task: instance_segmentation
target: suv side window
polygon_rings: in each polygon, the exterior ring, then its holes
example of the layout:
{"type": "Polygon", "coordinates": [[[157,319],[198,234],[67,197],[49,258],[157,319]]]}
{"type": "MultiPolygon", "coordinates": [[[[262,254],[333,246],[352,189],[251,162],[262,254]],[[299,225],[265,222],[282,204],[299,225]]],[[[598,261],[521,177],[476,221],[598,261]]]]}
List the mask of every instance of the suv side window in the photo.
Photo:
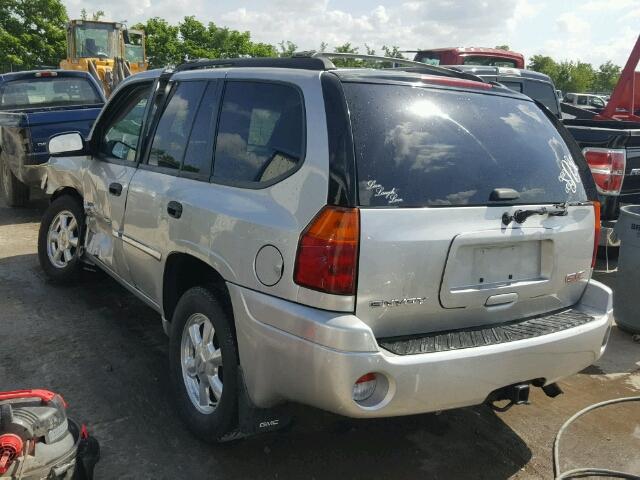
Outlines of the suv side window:
{"type": "Polygon", "coordinates": [[[105,157],[134,162],[139,142],[140,133],[151,88],[151,84],[146,84],[131,87],[131,89],[120,92],[117,98],[110,104],[109,109],[106,113],[106,121],[100,130],[101,134],[98,149],[100,155],[105,157]]]}
{"type": "Polygon", "coordinates": [[[580,105],[586,105],[588,104],[587,97],[585,96],[578,96],[577,104],[580,105]]]}
{"type": "Polygon", "coordinates": [[[301,94],[294,86],[274,83],[243,81],[228,81],[225,88],[217,133],[213,177],[215,182],[251,187],[270,185],[293,173],[303,160],[305,144],[304,106],[301,94]]]}
{"type": "Polygon", "coordinates": [[[202,96],[207,85],[207,81],[186,81],[178,84],[174,89],[158,123],[153,139],[147,164],[155,166],[172,169],[180,169],[189,140],[189,136],[202,96]]]}
{"type": "Polygon", "coordinates": [[[215,131],[215,127],[214,123],[218,113],[219,97],[218,82],[209,82],[198,109],[188,143],[182,168],[185,173],[191,175],[203,176],[208,180],[211,174],[213,135],[215,131]]]}

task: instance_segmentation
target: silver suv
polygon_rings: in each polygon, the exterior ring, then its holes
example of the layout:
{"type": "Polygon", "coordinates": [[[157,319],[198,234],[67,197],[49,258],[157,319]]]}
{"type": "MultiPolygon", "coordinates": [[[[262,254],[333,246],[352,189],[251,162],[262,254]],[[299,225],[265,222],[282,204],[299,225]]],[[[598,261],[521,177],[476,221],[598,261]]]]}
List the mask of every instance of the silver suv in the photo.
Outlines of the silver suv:
{"type": "Polygon", "coordinates": [[[119,87],[101,113],[87,142],[73,132],[49,140],[50,160],[44,182],[52,201],[44,216],[38,241],[41,266],[53,282],[75,280],[84,262],[100,267],[159,313],[170,340],[170,373],[178,411],[195,434],[210,441],[226,438],[257,418],[255,430],[274,429],[282,422],[269,408],[290,400],[351,417],[379,417],[415,414],[490,402],[524,403],[530,386],[543,387],[550,396],[560,392],[554,382],[588,366],[603,354],[612,320],[611,290],[590,279],[599,225],[594,183],[574,142],[550,112],[519,93],[460,72],[422,65],[423,70],[336,69],[326,57],[300,57],[288,59],[243,59],[192,63],[170,72],[151,71],[131,77],[119,87]]]}

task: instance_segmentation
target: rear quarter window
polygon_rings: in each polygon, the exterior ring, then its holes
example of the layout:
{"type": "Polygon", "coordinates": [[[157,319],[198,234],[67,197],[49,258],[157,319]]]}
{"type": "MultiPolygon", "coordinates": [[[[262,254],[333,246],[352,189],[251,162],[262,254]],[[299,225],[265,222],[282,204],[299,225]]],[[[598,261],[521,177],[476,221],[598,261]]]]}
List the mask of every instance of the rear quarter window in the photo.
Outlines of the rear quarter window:
{"type": "Polygon", "coordinates": [[[305,150],[305,120],[303,99],[300,92],[294,86],[286,84],[248,81],[228,81],[225,88],[219,120],[216,140],[213,178],[215,182],[250,188],[259,188],[278,182],[294,172],[303,161],[305,150]]]}
{"type": "Polygon", "coordinates": [[[512,203],[529,204],[587,200],[577,167],[566,144],[552,124],[533,102],[522,99],[468,92],[393,85],[345,83],[344,89],[350,111],[356,157],[359,204],[368,207],[407,207],[489,205],[491,192],[496,188],[510,188],[519,192],[520,198],[512,203]]]}
{"type": "Polygon", "coordinates": [[[525,83],[525,89],[524,93],[531,98],[540,102],[544,105],[555,115],[559,115],[559,109],[557,101],[557,96],[552,84],[530,80],[525,83]]]}

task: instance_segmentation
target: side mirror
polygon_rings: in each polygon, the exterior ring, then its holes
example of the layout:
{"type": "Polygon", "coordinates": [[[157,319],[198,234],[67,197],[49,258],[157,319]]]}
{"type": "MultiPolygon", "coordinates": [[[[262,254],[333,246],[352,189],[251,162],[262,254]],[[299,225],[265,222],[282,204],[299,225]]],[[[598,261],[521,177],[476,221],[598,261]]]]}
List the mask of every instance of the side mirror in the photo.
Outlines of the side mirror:
{"type": "Polygon", "coordinates": [[[86,153],[85,144],[84,140],[80,133],[76,132],[71,133],[65,133],[54,136],[49,139],[48,146],[48,151],[51,156],[66,156],[81,155],[86,153]]]}

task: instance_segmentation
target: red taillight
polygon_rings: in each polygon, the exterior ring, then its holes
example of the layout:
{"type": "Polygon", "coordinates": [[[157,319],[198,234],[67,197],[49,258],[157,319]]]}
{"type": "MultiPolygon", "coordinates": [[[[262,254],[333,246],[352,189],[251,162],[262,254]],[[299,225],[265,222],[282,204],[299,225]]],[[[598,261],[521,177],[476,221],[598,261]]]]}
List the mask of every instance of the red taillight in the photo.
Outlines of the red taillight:
{"type": "Polygon", "coordinates": [[[624,177],[626,165],[626,153],[624,149],[585,148],[583,152],[591,171],[599,193],[606,195],[616,195],[620,193],[624,177]]]}
{"type": "Polygon", "coordinates": [[[57,76],[57,72],[53,71],[41,71],[43,72],[39,72],[35,73],[35,77],[38,78],[52,77],[56,77],[57,76]]]}
{"type": "Polygon", "coordinates": [[[298,247],[294,276],[294,281],[300,286],[333,294],[344,295],[355,295],[359,239],[359,211],[354,208],[344,208],[327,206],[319,213],[301,235],[298,247]]]}
{"type": "Polygon", "coordinates": [[[600,237],[601,231],[601,207],[599,202],[595,201],[593,202],[594,210],[595,221],[594,238],[594,246],[592,260],[592,268],[594,268],[596,264],[597,255],[600,237]]]}

